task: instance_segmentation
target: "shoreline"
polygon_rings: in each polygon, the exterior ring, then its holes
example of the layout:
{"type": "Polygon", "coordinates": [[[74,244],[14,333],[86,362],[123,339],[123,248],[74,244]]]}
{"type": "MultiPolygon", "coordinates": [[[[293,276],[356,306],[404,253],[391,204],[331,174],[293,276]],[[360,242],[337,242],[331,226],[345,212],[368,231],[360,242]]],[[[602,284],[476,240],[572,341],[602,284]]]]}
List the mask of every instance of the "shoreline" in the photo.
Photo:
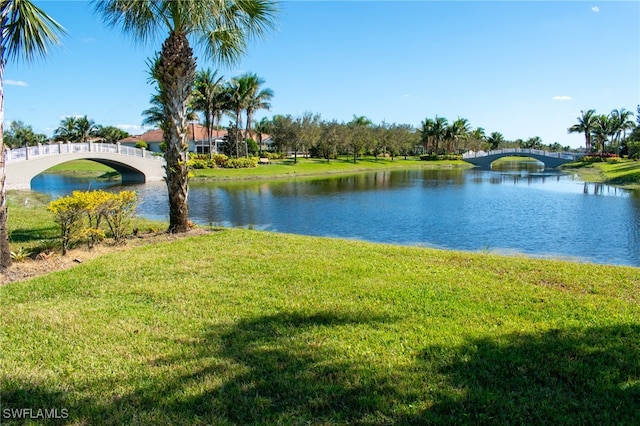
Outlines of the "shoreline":
{"type": "MultiPolygon", "coordinates": [[[[194,169],[190,181],[197,184],[212,182],[251,181],[262,181],[292,179],[309,179],[330,176],[365,173],[379,171],[413,169],[447,170],[452,169],[471,169],[475,167],[461,160],[425,161],[414,158],[397,158],[393,160],[382,158],[376,160],[366,157],[354,164],[351,160],[338,159],[328,162],[318,159],[299,158],[295,165],[291,159],[275,160],[270,164],[262,165],[252,169],[194,169]]],[[[600,183],[628,190],[640,190],[640,163],[632,160],[625,160],[615,163],[570,163],[557,169],[565,173],[577,174],[580,179],[588,183],[600,183]]],[[[79,160],[84,163],[72,162],[58,166],[47,172],[53,174],[66,174],[78,177],[106,181],[115,181],[120,178],[100,164],[79,160]]]]}

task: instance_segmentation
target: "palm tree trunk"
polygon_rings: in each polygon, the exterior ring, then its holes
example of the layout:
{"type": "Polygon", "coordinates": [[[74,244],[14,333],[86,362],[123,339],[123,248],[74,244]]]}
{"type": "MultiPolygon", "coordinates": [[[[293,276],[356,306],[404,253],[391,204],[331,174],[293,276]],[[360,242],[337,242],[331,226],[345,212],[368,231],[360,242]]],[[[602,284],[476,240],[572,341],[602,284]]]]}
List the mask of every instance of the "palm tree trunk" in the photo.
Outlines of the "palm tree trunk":
{"type": "Polygon", "coordinates": [[[172,31],[162,47],[158,68],[158,76],[160,89],[164,98],[164,121],[162,125],[163,137],[167,145],[165,153],[166,167],[166,179],[169,202],[169,233],[180,233],[189,231],[188,200],[188,177],[187,106],[192,84],[195,78],[196,63],[193,57],[193,53],[185,34],[172,31]]]}
{"type": "Polygon", "coordinates": [[[8,210],[6,202],[6,174],[5,153],[6,149],[3,136],[4,110],[4,100],[3,81],[5,62],[2,58],[4,57],[4,47],[0,47],[0,270],[8,268],[12,263],[8,235],[8,210]]]}
{"type": "Polygon", "coordinates": [[[236,123],[235,134],[236,146],[236,150],[235,155],[236,153],[236,158],[239,158],[239,141],[241,134],[240,126],[241,114],[241,110],[237,110],[236,113],[236,123]]]}

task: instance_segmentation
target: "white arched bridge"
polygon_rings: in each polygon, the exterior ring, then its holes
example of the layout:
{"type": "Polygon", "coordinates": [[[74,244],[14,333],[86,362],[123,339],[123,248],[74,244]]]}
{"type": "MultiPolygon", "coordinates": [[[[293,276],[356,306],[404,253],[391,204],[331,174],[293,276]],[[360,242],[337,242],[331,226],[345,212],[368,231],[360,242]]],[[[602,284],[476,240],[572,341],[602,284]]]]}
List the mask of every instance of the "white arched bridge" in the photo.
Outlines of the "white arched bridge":
{"type": "Polygon", "coordinates": [[[546,168],[555,168],[563,164],[579,160],[585,153],[563,152],[552,152],[533,149],[512,148],[510,149],[493,150],[487,152],[483,151],[475,152],[471,151],[463,154],[462,159],[465,161],[480,167],[484,167],[489,168],[494,161],[500,158],[508,156],[522,156],[531,157],[543,163],[546,168]]]}
{"type": "Polygon", "coordinates": [[[145,150],[116,144],[98,143],[60,143],[7,150],[5,154],[6,174],[6,189],[29,189],[32,179],[39,174],[56,165],[74,160],[85,159],[94,161],[109,166],[121,174],[123,183],[134,183],[165,180],[165,162],[163,157],[155,155],[145,150]]]}

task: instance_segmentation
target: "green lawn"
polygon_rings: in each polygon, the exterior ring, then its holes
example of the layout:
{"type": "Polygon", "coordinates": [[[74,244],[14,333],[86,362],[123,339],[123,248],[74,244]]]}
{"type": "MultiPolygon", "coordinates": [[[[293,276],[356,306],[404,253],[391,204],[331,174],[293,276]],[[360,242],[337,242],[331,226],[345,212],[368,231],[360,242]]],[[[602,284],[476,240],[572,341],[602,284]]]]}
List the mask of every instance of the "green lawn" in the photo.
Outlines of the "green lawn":
{"type": "Polygon", "coordinates": [[[112,179],[121,176],[115,170],[107,166],[97,162],[89,160],[75,160],[57,165],[47,170],[46,173],[67,174],[83,177],[110,178],[112,179]]]}
{"type": "Polygon", "coordinates": [[[329,161],[318,159],[299,158],[296,164],[293,159],[275,160],[266,165],[260,165],[256,168],[246,169],[199,169],[193,171],[193,180],[222,180],[245,179],[270,179],[313,176],[343,173],[356,173],[388,169],[427,168],[471,168],[471,164],[461,161],[447,161],[429,162],[410,157],[406,160],[402,157],[398,157],[393,160],[389,158],[380,158],[376,160],[372,157],[364,157],[355,163],[350,159],[343,158],[329,161]]]}
{"type": "Polygon", "coordinates": [[[617,162],[600,162],[594,163],[584,162],[570,163],[562,168],[566,171],[573,171],[579,174],[581,179],[588,182],[600,182],[630,189],[640,189],[640,161],[624,159],[617,162]]]}
{"type": "Polygon", "coordinates": [[[640,424],[640,269],[396,246],[234,229],[227,229],[206,235],[109,254],[67,270],[0,288],[2,347],[2,408],[67,409],[70,424],[142,424],[165,425],[199,424],[640,424]]]}
{"type": "MultiPolygon", "coordinates": [[[[10,246],[12,251],[17,252],[21,249],[36,253],[43,250],[60,246],[59,240],[60,232],[59,226],[55,223],[53,215],[46,210],[51,199],[48,195],[30,191],[7,191],[7,203],[9,214],[9,221],[8,226],[10,246]]],[[[166,229],[166,224],[138,217],[134,221],[133,226],[144,232],[150,230],[166,229]]]]}

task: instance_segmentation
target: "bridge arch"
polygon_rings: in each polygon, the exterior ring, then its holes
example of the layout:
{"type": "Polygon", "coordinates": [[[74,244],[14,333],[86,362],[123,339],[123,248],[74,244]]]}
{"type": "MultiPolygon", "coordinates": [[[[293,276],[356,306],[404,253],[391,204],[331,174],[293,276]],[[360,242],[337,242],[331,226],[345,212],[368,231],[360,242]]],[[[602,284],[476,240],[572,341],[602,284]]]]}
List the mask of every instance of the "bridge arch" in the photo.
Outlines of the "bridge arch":
{"type": "Polygon", "coordinates": [[[29,189],[33,178],[50,168],[56,165],[75,160],[84,159],[94,161],[109,166],[121,174],[123,183],[140,183],[163,180],[165,175],[163,158],[150,155],[143,150],[112,144],[85,143],[81,144],[65,144],[59,143],[11,150],[7,151],[6,160],[6,189],[29,189]]]}
{"type": "Polygon", "coordinates": [[[482,151],[476,152],[468,152],[463,155],[463,160],[479,167],[490,168],[492,163],[500,158],[508,156],[523,156],[533,158],[543,163],[545,167],[549,169],[556,168],[563,164],[576,161],[584,155],[583,153],[563,152],[551,152],[540,150],[513,148],[509,149],[495,150],[487,152],[482,151]]]}

